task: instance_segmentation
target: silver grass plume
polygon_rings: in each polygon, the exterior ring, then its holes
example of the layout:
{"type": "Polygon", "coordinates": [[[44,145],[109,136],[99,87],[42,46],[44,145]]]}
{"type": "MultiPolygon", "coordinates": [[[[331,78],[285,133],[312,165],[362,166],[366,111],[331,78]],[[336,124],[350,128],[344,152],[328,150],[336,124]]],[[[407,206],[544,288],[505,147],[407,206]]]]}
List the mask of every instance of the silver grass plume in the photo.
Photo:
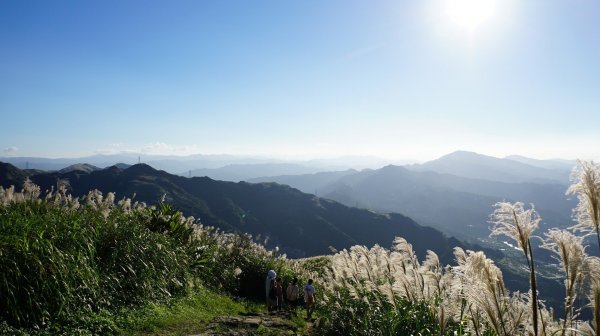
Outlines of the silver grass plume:
{"type": "Polygon", "coordinates": [[[500,202],[495,204],[495,209],[490,218],[490,223],[494,224],[490,236],[499,235],[503,235],[515,240],[524,253],[530,275],[530,288],[532,297],[531,304],[531,310],[533,323],[534,335],[538,336],[538,307],[536,279],[533,254],[530,239],[533,232],[538,226],[541,218],[537,213],[533,206],[526,210],[521,202],[512,203],[506,202],[500,202]]]}
{"type": "Polygon", "coordinates": [[[8,205],[14,201],[15,188],[12,186],[6,189],[0,186],[0,205],[4,206],[8,205]]]}
{"type": "MultiPolygon", "coordinates": [[[[413,301],[425,300],[433,306],[434,302],[439,303],[448,281],[443,272],[443,268],[434,252],[429,252],[425,263],[421,266],[410,244],[401,238],[396,238],[393,250],[388,250],[377,245],[370,249],[363,246],[354,246],[348,250],[342,250],[331,257],[331,264],[326,274],[328,289],[338,293],[340,289],[345,289],[354,299],[366,302],[369,306],[381,307],[384,300],[398,310],[397,298],[403,298],[413,301]]],[[[443,322],[447,319],[448,313],[438,310],[443,322]]]]}
{"type": "Polygon", "coordinates": [[[464,251],[463,249],[457,247],[455,250],[455,256],[458,266],[452,268],[457,280],[460,284],[462,294],[466,301],[470,303],[472,327],[473,332],[479,334],[479,329],[483,329],[481,317],[490,325],[497,335],[512,335],[510,327],[507,320],[508,300],[500,269],[495,265],[493,261],[487,258],[483,252],[464,251]]]}
{"type": "Polygon", "coordinates": [[[461,321],[462,303],[461,299],[456,303],[452,301],[450,288],[453,281],[453,274],[449,272],[450,268],[446,268],[441,264],[438,256],[435,252],[428,250],[425,259],[422,264],[419,272],[422,274],[425,280],[425,296],[427,301],[435,308],[435,312],[440,328],[440,335],[444,334],[448,323],[453,320],[461,321]]]}
{"type": "Polygon", "coordinates": [[[521,202],[514,203],[504,202],[499,202],[495,204],[495,209],[490,218],[490,223],[494,224],[490,236],[503,235],[514,240],[526,255],[529,259],[529,240],[533,232],[538,226],[541,219],[533,207],[530,209],[526,210],[521,202]]]}
{"type": "Polygon", "coordinates": [[[571,176],[572,183],[565,194],[570,195],[577,195],[579,202],[577,206],[574,210],[573,216],[577,223],[572,229],[591,234],[595,232],[598,240],[599,248],[600,246],[600,166],[592,161],[578,161],[578,165],[573,170],[571,176]]]}
{"type": "Polygon", "coordinates": [[[40,187],[36,185],[27,178],[25,182],[24,183],[22,193],[25,200],[30,201],[37,201],[39,200],[40,192],[40,187]]]}
{"type": "Polygon", "coordinates": [[[399,283],[403,288],[405,294],[408,299],[415,301],[419,299],[426,299],[426,285],[424,276],[420,271],[420,264],[411,244],[401,237],[396,237],[393,242],[391,257],[392,261],[401,267],[403,277],[398,277],[399,283]]]}
{"type": "Polygon", "coordinates": [[[600,259],[596,257],[590,257],[589,262],[589,283],[590,288],[588,293],[589,305],[592,309],[593,315],[592,327],[595,332],[594,336],[595,335],[600,335],[600,259]]]}
{"type": "Polygon", "coordinates": [[[562,269],[565,274],[565,311],[561,335],[565,335],[567,325],[572,322],[575,315],[573,306],[576,298],[577,286],[587,266],[588,258],[583,245],[583,237],[578,237],[567,231],[556,229],[552,229],[545,233],[546,238],[543,242],[542,247],[552,251],[558,256],[557,258],[562,269]]]}

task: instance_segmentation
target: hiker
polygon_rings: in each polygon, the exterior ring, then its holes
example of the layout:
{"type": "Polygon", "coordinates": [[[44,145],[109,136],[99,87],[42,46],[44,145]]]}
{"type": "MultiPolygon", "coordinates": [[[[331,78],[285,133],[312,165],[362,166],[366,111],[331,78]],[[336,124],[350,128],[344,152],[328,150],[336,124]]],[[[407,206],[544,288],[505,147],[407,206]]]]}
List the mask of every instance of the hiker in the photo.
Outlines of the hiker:
{"type": "Polygon", "coordinates": [[[309,279],[307,284],[304,288],[304,299],[306,306],[307,316],[308,321],[312,318],[312,314],[314,310],[315,300],[315,289],[313,286],[313,280],[309,279]]]}
{"type": "Polygon", "coordinates": [[[298,305],[299,293],[298,278],[293,278],[291,285],[290,283],[286,289],[286,299],[291,307],[294,308],[298,305]]]}
{"type": "Polygon", "coordinates": [[[266,300],[266,304],[268,311],[270,311],[274,308],[275,304],[274,303],[275,299],[274,286],[274,282],[277,275],[275,271],[273,270],[269,270],[266,278],[265,285],[266,300]]]}
{"type": "Polygon", "coordinates": [[[277,306],[276,304],[277,310],[281,310],[283,305],[283,293],[282,280],[281,276],[276,278],[275,287],[275,291],[277,306]]]}

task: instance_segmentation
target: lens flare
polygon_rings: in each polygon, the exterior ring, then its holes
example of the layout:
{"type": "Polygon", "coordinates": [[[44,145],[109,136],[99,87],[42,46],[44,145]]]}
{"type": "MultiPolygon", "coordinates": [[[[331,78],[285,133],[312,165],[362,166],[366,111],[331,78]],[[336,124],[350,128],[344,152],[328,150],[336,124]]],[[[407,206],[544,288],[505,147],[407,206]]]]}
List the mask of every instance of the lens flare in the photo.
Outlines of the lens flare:
{"type": "Polygon", "coordinates": [[[496,9],[496,0],[447,0],[447,14],[452,22],[465,29],[471,31],[475,30],[479,26],[488,21],[493,17],[496,9]]]}

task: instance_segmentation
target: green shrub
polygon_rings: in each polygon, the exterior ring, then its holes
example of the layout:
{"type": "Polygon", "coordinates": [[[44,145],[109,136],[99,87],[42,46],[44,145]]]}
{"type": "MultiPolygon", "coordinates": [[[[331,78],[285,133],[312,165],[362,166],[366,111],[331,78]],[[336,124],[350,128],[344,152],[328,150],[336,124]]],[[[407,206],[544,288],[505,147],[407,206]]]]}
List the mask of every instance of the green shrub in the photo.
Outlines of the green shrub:
{"type": "Polygon", "coordinates": [[[60,321],[67,323],[74,316],[84,316],[96,314],[103,310],[156,301],[184,293],[195,284],[193,276],[201,242],[195,238],[193,224],[170,207],[162,204],[155,209],[140,207],[133,209],[120,206],[116,208],[109,196],[110,204],[96,192],[86,206],[78,207],[65,206],[56,200],[56,195],[45,200],[23,198],[19,201],[4,202],[0,209],[0,318],[13,326],[33,328],[46,328],[51,322],[60,321]]]}
{"type": "Polygon", "coordinates": [[[99,275],[94,264],[94,227],[97,217],[86,218],[79,213],[64,211],[44,203],[28,202],[0,208],[0,310],[1,318],[14,325],[21,326],[44,325],[51,319],[69,316],[81,309],[91,310],[99,294],[99,275]]]}
{"type": "Polygon", "coordinates": [[[0,189],[0,321],[4,321],[0,331],[27,330],[33,334],[120,334],[113,321],[122,308],[132,309],[154,303],[166,302],[172,298],[188,296],[200,284],[234,295],[254,299],[264,299],[264,277],[269,269],[274,269],[287,281],[291,280],[293,273],[286,259],[256,243],[247,235],[221,233],[213,228],[200,226],[193,218],[186,218],[171,206],[163,203],[151,208],[140,205],[133,205],[126,198],[115,205],[113,194],[102,195],[99,191],[90,192],[83,200],[85,205],[67,195],[63,189],[39,199],[39,188],[27,183],[23,193],[15,193],[13,189],[0,189]]]}

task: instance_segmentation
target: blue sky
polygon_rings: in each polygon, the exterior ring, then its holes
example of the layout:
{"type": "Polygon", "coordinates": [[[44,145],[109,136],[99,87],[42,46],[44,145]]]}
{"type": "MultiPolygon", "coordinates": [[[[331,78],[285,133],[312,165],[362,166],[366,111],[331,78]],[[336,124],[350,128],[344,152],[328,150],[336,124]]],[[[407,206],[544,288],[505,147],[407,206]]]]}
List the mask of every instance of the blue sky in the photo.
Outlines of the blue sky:
{"type": "Polygon", "coordinates": [[[256,154],[298,158],[350,155],[373,155],[393,159],[430,159],[460,149],[498,156],[520,154],[538,158],[600,158],[600,2],[596,0],[497,0],[491,15],[470,30],[448,18],[449,0],[391,1],[314,0],[292,1],[4,1],[0,2],[0,155],[66,157],[125,151],[170,154],[211,153],[256,154]]]}

